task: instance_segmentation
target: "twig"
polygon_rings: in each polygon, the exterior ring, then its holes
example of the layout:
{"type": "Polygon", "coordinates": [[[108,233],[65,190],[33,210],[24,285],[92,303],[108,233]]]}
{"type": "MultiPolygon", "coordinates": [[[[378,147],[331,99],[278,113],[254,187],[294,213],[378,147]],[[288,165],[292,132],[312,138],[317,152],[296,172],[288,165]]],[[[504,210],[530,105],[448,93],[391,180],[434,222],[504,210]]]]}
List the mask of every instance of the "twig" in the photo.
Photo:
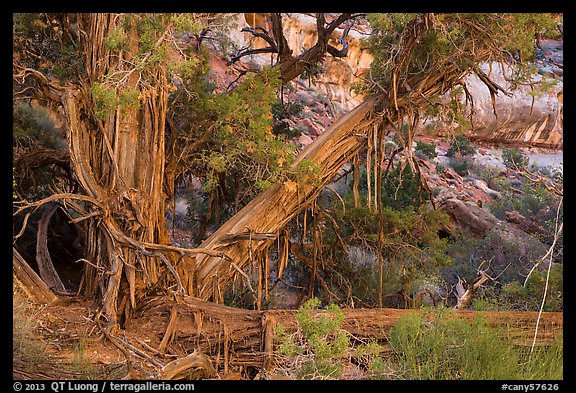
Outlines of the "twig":
{"type": "Polygon", "coordinates": [[[563,226],[563,222],[558,226],[560,207],[562,203],[562,199],[561,199],[557,210],[555,231],[554,240],[552,245],[545,256],[533,267],[525,281],[524,285],[525,285],[530,275],[536,266],[543,261],[546,256],[550,255],[550,260],[548,266],[546,281],[543,297],[538,316],[535,329],[534,336],[531,348],[531,355],[533,351],[536,343],[539,326],[540,319],[542,314],[546,299],[548,289],[549,285],[549,281],[552,264],[553,250],[563,226]]]}
{"type": "Polygon", "coordinates": [[[230,262],[230,265],[243,276],[246,280],[247,285],[250,290],[252,293],[256,293],[256,292],[251,285],[249,276],[233,262],[230,262]]]}

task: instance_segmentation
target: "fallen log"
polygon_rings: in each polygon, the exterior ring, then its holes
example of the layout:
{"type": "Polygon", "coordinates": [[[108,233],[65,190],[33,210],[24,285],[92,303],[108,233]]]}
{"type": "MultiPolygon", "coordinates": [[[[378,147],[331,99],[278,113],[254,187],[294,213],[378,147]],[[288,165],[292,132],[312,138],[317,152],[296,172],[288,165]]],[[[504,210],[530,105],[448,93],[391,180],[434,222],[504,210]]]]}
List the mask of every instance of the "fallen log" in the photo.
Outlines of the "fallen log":
{"type": "MultiPolygon", "coordinates": [[[[297,328],[295,316],[297,310],[271,310],[263,311],[240,309],[201,300],[195,298],[178,296],[177,298],[161,297],[152,298],[139,312],[127,328],[142,335],[142,340],[148,340],[150,346],[158,348],[165,343],[167,355],[183,358],[193,352],[209,355],[216,372],[253,367],[260,369],[269,369],[274,367],[274,334],[278,324],[282,324],[286,332],[294,332],[297,328]],[[172,341],[166,344],[166,330],[170,330],[172,341]],[[176,312],[179,316],[175,329],[173,319],[176,312]]],[[[402,316],[422,312],[418,310],[381,308],[367,309],[345,309],[343,311],[345,317],[341,326],[355,338],[363,340],[373,339],[385,345],[390,331],[402,316]]],[[[531,345],[539,312],[508,311],[504,312],[483,312],[464,310],[446,310],[451,315],[471,322],[477,317],[482,316],[489,325],[502,327],[507,339],[518,345],[531,345]]],[[[563,314],[559,312],[543,312],[540,319],[537,341],[537,345],[546,346],[552,344],[556,338],[562,337],[563,327],[563,314]]],[[[431,318],[437,315],[433,310],[424,315],[431,318]]]]}

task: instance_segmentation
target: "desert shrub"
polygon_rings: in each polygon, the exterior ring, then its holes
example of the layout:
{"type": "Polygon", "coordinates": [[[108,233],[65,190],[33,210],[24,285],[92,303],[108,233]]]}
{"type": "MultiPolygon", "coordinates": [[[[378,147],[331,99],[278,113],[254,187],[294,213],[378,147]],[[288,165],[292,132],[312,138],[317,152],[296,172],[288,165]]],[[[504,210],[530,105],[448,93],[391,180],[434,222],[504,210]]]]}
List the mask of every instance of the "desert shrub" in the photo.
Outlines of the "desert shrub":
{"type": "MultiPolygon", "coordinates": [[[[416,209],[411,207],[398,210],[388,207],[382,207],[382,238],[381,251],[383,259],[383,294],[394,294],[400,291],[411,296],[417,288],[418,279],[437,273],[441,267],[449,266],[453,261],[446,253],[449,240],[440,238],[439,231],[448,221],[448,216],[444,211],[434,210],[424,205],[416,209]]],[[[346,210],[334,203],[335,216],[340,236],[349,247],[360,247],[366,255],[362,258],[368,263],[355,263],[355,259],[349,251],[342,255],[334,268],[347,278],[350,284],[350,289],[357,302],[366,307],[378,305],[379,273],[378,253],[379,248],[378,235],[380,223],[379,217],[380,213],[367,209],[363,195],[361,206],[355,207],[353,201],[346,197],[346,210]]],[[[339,246],[340,244],[333,226],[328,226],[324,232],[325,240],[339,246]]],[[[411,306],[402,304],[400,306],[411,306]]]]}
{"type": "Polygon", "coordinates": [[[289,333],[282,324],[277,324],[275,339],[277,347],[277,353],[281,358],[285,367],[280,366],[278,369],[282,370],[296,379],[337,379],[341,376],[345,364],[353,358],[355,363],[362,366],[367,372],[367,377],[378,378],[385,374],[385,363],[380,355],[383,351],[383,347],[374,340],[363,341],[359,340],[352,341],[350,334],[341,328],[344,315],[338,304],[332,304],[320,309],[320,299],[312,298],[304,303],[298,310],[295,316],[297,327],[295,333],[289,333]]]}
{"type": "Polygon", "coordinates": [[[304,108],[304,104],[297,102],[274,102],[271,107],[271,111],[273,115],[273,123],[272,128],[275,135],[285,135],[289,138],[295,138],[301,135],[302,131],[298,129],[289,127],[286,119],[292,119],[300,116],[304,108]]]}
{"type": "MultiPolygon", "coordinates": [[[[533,262],[543,256],[543,245],[535,239],[529,243],[530,238],[526,238],[525,243],[521,247],[519,243],[505,238],[497,231],[491,231],[483,238],[460,236],[450,241],[446,252],[454,261],[449,270],[443,269],[444,278],[452,284],[456,284],[456,276],[460,276],[470,282],[477,278],[477,269],[483,261],[490,261],[490,274],[494,277],[500,275],[499,280],[502,284],[515,280],[522,280],[533,265],[533,262]]],[[[485,264],[482,268],[486,269],[489,265],[485,264]]]]}
{"type": "Polygon", "coordinates": [[[444,211],[431,209],[426,202],[428,192],[421,189],[417,173],[412,172],[409,166],[398,163],[390,172],[382,187],[382,207],[380,211],[367,206],[367,187],[365,170],[361,169],[358,206],[354,201],[352,185],[341,201],[334,198],[326,208],[333,220],[327,221],[322,231],[322,240],[325,245],[322,256],[323,260],[331,261],[323,276],[330,289],[326,291],[323,286],[318,289],[317,295],[333,299],[332,293],[338,294],[340,303],[360,305],[367,307],[379,305],[379,289],[382,284],[383,301],[389,306],[410,307],[410,302],[405,302],[405,296],[412,296],[417,289],[418,280],[425,276],[437,273],[440,267],[449,265],[453,261],[446,253],[448,239],[438,236],[442,227],[448,224],[448,216],[444,211]],[[362,250],[363,256],[360,262],[355,253],[350,253],[351,249],[362,250]],[[380,282],[380,264],[377,255],[382,254],[382,283],[380,282]],[[382,231],[382,240],[379,244],[379,227],[382,231]]]}
{"type": "Polygon", "coordinates": [[[414,148],[418,151],[420,151],[423,153],[429,158],[433,158],[437,156],[436,147],[437,146],[433,143],[428,144],[422,141],[417,141],[416,148],[414,148]]]}
{"type": "MultiPolygon", "coordinates": [[[[534,271],[524,286],[519,281],[512,281],[502,286],[500,294],[498,298],[501,308],[506,309],[526,311],[534,311],[539,310],[543,299],[547,275],[547,269],[539,271],[534,271]]],[[[546,299],[543,310],[546,311],[562,311],[563,307],[563,269],[562,264],[554,264],[551,268],[546,299]]]]}
{"type": "Polygon", "coordinates": [[[521,170],[527,166],[529,161],[528,157],[524,154],[518,149],[514,148],[515,149],[504,149],[502,152],[502,159],[505,166],[512,169],[516,169],[521,170]]]}
{"type": "Polygon", "coordinates": [[[497,311],[502,309],[499,303],[499,299],[494,296],[488,296],[484,294],[478,294],[472,301],[471,309],[478,311],[497,311]]]}
{"type": "Polygon", "coordinates": [[[459,157],[457,156],[463,157],[472,155],[476,153],[475,148],[470,144],[470,140],[466,137],[462,135],[457,135],[452,141],[446,155],[449,157],[459,157]]]}
{"type": "Polygon", "coordinates": [[[457,158],[451,160],[451,166],[454,171],[461,176],[464,177],[469,175],[469,170],[468,163],[467,159],[457,158]]]}
{"type": "Polygon", "coordinates": [[[537,184],[523,183],[517,188],[517,192],[513,192],[510,187],[508,180],[499,190],[502,194],[502,198],[495,200],[488,205],[489,210],[498,218],[502,220],[506,219],[505,213],[514,210],[525,216],[533,218],[542,224],[554,218],[556,214],[556,208],[558,205],[558,197],[548,191],[543,185],[537,184]]]}
{"type": "MultiPolygon", "coordinates": [[[[396,210],[401,210],[407,208],[417,208],[430,198],[429,192],[424,189],[421,185],[418,173],[412,170],[410,166],[399,161],[382,183],[382,204],[396,210]]],[[[361,178],[360,184],[362,191],[367,192],[366,176],[365,172],[361,178]]]]}
{"type": "Polygon", "coordinates": [[[48,109],[40,106],[24,103],[14,104],[13,111],[13,147],[20,146],[29,146],[36,143],[48,148],[55,149],[61,149],[67,147],[66,139],[63,131],[58,128],[48,109]]]}
{"type": "Polygon", "coordinates": [[[299,379],[336,379],[342,374],[342,359],[346,357],[350,343],[348,333],[340,328],[344,317],[342,310],[336,305],[328,305],[323,311],[319,313],[320,300],[316,297],[304,303],[299,309],[295,316],[298,327],[297,332],[293,335],[288,334],[280,323],[277,327],[278,353],[295,360],[292,365],[295,369],[296,374],[299,379]]]}
{"type": "Polygon", "coordinates": [[[488,186],[496,191],[500,189],[498,182],[502,182],[501,174],[501,170],[498,168],[493,166],[480,163],[476,161],[473,161],[468,164],[468,170],[470,174],[474,174],[480,179],[484,181],[488,186]]]}
{"type": "Polygon", "coordinates": [[[439,309],[431,318],[422,313],[403,316],[390,331],[389,341],[397,356],[397,374],[404,379],[443,380],[466,379],[562,379],[563,371],[563,350],[560,338],[552,347],[535,349],[534,353],[530,354],[530,347],[516,346],[507,337],[506,328],[491,326],[480,316],[469,322],[450,314],[448,310],[439,309]]]}

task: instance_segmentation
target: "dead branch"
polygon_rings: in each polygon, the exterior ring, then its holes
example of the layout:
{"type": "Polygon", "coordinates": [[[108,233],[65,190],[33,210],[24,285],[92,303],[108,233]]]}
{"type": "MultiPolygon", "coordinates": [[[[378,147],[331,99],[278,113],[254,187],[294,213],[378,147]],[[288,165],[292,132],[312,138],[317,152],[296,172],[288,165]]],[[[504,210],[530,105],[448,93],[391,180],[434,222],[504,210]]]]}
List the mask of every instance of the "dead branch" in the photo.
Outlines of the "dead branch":
{"type": "Polygon", "coordinates": [[[69,170],[70,166],[70,153],[66,150],[55,150],[39,146],[34,146],[22,155],[15,161],[14,165],[17,170],[21,171],[33,169],[51,165],[55,165],[59,166],[65,170],[69,170]]]}
{"type": "Polygon", "coordinates": [[[30,77],[36,81],[38,86],[37,91],[45,98],[58,103],[62,103],[60,93],[64,88],[54,83],[50,82],[44,74],[34,69],[24,67],[14,62],[12,67],[16,70],[13,73],[13,79],[20,84],[24,84],[26,79],[30,77]]]}
{"type": "Polygon", "coordinates": [[[47,238],[47,232],[48,224],[52,215],[58,208],[58,204],[52,202],[44,211],[38,223],[36,251],[36,261],[42,278],[46,283],[48,287],[57,291],[67,293],[66,288],[62,282],[54,266],[48,249],[47,238]]]}
{"type": "Polygon", "coordinates": [[[166,350],[167,345],[171,342],[174,337],[178,316],[176,305],[170,309],[170,319],[166,328],[165,334],[162,340],[158,349],[159,352],[164,353],[166,350]]]}
{"type": "MultiPolygon", "coordinates": [[[[485,262],[487,261],[483,261],[480,265],[477,270],[479,275],[472,283],[468,284],[465,280],[460,277],[458,277],[459,282],[456,286],[457,304],[454,308],[458,310],[462,310],[468,307],[472,303],[473,297],[476,291],[488,280],[494,281],[498,278],[493,278],[485,272],[490,268],[490,263],[492,262],[493,258],[488,262],[488,268],[484,270],[480,269],[485,262]]],[[[503,273],[502,272],[498,277],[503,273]]]]}
{"type": "Polygon", "coordinates": [[[102,321],[96,320],[98,326],[100,326],[100,330],[109,341],[121,351],[124,355],[126,359],[127,367],[127,375],[123,379],[135,379],[134,370],[132,359],[133,354],[147,360],[154,365],[159,368],[165,367],[163,363],[160,362],[136,347],[129,343],[128,341],[114,335],[110,332],[108,327],[102,326],[102,321]]]}
{"type": "Polygon", "coordinates": [[[270,17],[272,28],[270,33],[261,27],[249,28],[244,28],[240,31],[248,32],[254,36],[263,39],[268,45],[267,47],[254,49],[249,46],[238,50],[226,64],[231,65],[246,56],[255,54],[268,53],[276,53],[278,57],[278,66],[280,67],[281,79],[286,83],[295,78],[323,59],[326,52],[335,57],[346,57],[348,50],[347,36],[353,25],[353,20],[358,17],[362,16],[362,14],[343,13],[327,25],[325,21],[325,15],[321,13],[316,14],[317,24],[316,22],[318,40],[315,45],[298,55],[294,57],[283,32],[282,23],[282,17],[280,13],[273,13],[270,17]],[[343,48],[338,49],[328,43],[330,37],[334,30],[346,22],[347,22],[339,41],[343,48]]]}
{"type": "Polygon", "coordinates": [[[262,38],[263,39],[269,44],[271,49],[272,49],[276,52],[278,52],[278,48],[274,39],[270,37],[268,31],[267,31],[262,27],[258,26],[254,28],[246,27],[242,29],[241,28],[241,32],[249,32],[256,37],[262,38]],[[258,32],[255,30],[260,30],[263,32],[258,32]]]}

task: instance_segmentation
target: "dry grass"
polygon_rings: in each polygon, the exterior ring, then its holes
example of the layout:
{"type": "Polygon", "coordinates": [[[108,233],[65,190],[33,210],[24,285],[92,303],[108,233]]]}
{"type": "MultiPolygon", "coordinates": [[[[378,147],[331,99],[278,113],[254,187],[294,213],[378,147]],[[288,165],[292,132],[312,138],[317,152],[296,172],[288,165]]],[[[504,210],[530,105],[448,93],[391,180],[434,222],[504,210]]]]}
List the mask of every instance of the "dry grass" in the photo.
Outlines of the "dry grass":
{"type": "Polygon", "coordinates": [[[16,362],[22,362],[27,364],[36,365],[48,363],[49,359],[46,355],[47,344],[38,336],[38,316],[40,312],[40,306],[34,305],[25,293],[19,288],[17,279],[14,276],[13,295],[13,357],[16,362]]]}

